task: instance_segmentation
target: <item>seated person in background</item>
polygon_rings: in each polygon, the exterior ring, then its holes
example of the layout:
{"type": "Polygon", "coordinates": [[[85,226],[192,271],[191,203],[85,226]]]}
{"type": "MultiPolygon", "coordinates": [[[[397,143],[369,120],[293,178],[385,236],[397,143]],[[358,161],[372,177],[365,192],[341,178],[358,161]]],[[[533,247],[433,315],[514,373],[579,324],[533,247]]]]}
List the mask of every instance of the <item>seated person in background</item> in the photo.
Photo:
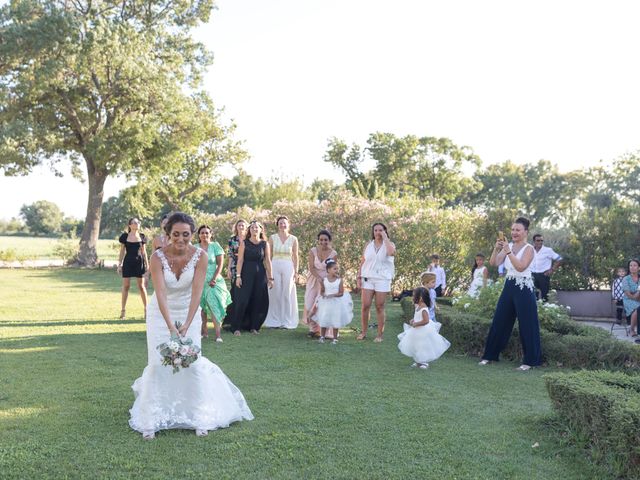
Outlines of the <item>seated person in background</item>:
{"type": "Polygon", "coordinates": [[[624,292],[622,286],[622,282],[627,273],[626,269],[624,267],[620,267],[616,269],[616,277],[613,279],[611,287],[612,300],[616,306],[616,316],[617,324],[622,324],[623,315],[624,309],[623,300],[624,296],[624,292]]]}

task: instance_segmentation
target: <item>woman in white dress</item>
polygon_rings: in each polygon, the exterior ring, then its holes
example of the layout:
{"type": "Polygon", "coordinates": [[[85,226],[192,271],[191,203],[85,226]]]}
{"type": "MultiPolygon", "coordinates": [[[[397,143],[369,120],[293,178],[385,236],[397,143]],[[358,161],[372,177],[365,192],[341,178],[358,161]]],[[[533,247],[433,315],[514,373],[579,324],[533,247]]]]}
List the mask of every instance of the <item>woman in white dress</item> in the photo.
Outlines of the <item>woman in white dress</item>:
{"type": "Polygon", "coordinates": [[[199,306],[207,269],[207,255],[202,249],[191,246],[191,239],[195,230],[195,225],[191,217],[182,213],[175,213],[167,220],[166,231],[172,241],[167,247],[157,250],[151,258],[151,273],[155,290],[148,307],[146,320],[147,334],[148,363],[141,376],[133,384],[135,401],[130,413],[129,426],[142,434],[144,439],[153,439],[156,431],[168,429],[193,429],[199,437],[207,435],[208,431],[229,426],[233,422],[254,418],[241,392],[216,365],[202,356],[189,366],[174,374],[172,367],[162,365],[162,357],[155,347],[170,340],[172,335],[191,337],[195,345],[200,346],[201,319],[199,306]],[[176,329],[177,321],[182,325],[176,329]]]}
{"type": "Polygon", "coordinates": [[[299,257],[298,250],[298,239],[293,235],[289,233],[290,222],[286,216],[280,216],[276,222],[278,233],[271,235],[269,241],[272,265],[273,287],[269,292],[269,307],[264,326],[270,328],[278,328],[295,329],[298,324],[298,307],[296,291],[296,281],[299,257]]]}
{"type": "Polygon", "coordinates": [[[485,257],[482,253],[478,253],[475,257],[475,261],[474,265],[472,269],[472,281],[469,289],[467,294],[472,297],[476,297],[480,294],[480,289],[487,286],[488,282],[488,268],[484,265],[485,257]]]}

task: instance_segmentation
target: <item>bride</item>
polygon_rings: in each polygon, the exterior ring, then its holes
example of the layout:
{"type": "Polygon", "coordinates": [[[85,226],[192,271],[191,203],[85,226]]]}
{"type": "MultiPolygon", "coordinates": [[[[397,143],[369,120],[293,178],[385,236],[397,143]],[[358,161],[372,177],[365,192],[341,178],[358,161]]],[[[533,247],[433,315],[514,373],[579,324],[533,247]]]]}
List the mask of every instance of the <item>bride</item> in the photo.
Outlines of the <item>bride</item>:
{"type": "Polygon", "coordinates": [[[133,384],[135,401],[130,413],[129,425],[149,440],[154,438],[157,431],[168,429],[194,429],[197,436],[206,436],[209,430],[226,427],[237,421],[254,418],[241,392],[216,365],[201,355],[192,365],[174,374],[171,367],[162,365],[162,357],[155,347],[170,340],[171,334],[190,337],[196,345],[200,346],[201,319],[199,306],[207,268],[207,256],[204,251],[191,245],[191,239],[195,229],[194,219],[183,213],[175,213],[169,218],[165,228],[171,243],[153,254],[150,262],[151,274],[155,291],[150,301],[146,318],[147,334],[148,364],[140,377],[133,384]],[[181,323],[180,330],[176,328],[175,322],[181,323]]]}

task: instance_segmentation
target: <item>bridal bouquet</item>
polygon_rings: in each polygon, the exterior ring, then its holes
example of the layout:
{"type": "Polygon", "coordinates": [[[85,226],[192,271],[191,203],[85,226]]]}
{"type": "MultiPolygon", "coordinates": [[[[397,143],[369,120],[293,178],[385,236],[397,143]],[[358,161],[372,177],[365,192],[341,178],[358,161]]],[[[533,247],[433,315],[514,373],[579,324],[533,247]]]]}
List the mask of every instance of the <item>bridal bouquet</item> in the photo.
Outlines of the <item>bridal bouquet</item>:
{"type": "MultiPolygon", "coordinates": [[[[181,368],[188,368],[192,363],[198,359],[200,352],[200,347],[193,344],[193,339],[186,337],[181,337],[172,335],[171,340],[161,344],[156,347],[162,357],[162,365],[171,366],[175,375],[181,368]]],[[[179,329],[182,325],[178,322],[175,327],[179,329]]]]}

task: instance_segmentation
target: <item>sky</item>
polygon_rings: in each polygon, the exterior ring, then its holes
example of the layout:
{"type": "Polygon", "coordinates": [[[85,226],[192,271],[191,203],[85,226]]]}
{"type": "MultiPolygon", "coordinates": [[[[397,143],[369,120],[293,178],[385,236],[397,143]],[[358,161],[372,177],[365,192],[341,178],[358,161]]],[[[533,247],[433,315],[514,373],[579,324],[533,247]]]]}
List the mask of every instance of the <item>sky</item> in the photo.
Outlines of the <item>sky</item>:
{"type": "MultiPolygon", "coordinates": [[[[640,149],[640,65],[637,60],[639,40],[640,1],[515,1],[409,0],[218,0],[210,22],[195,33],[214,54],[214,62],[205,79],[205,86],[218,106],[224,109],[223,119],[237,123],[236,138],[242,140],[251,158],[243,167],[256,177],[302,178],[308,184],[316,177],[342,180],[341,174],[322,160],[329,138],[336,137],[363,145],[371,132],[382,131],[398,135],[441,136],[473,148],[485,165],[509,159],[519,163],[548,159],[566,171],[594,165],[640,149]]],[[[0,177],[0,219],[17,216],[21,205],[42,199],[55,201],[68,216],[85,217],[87,187],[71,178],[59,179],[42,167],[26,178],[0,177]]],[[[123,179],[109,179],[105,199],[126,185],[123,179]]]]}

